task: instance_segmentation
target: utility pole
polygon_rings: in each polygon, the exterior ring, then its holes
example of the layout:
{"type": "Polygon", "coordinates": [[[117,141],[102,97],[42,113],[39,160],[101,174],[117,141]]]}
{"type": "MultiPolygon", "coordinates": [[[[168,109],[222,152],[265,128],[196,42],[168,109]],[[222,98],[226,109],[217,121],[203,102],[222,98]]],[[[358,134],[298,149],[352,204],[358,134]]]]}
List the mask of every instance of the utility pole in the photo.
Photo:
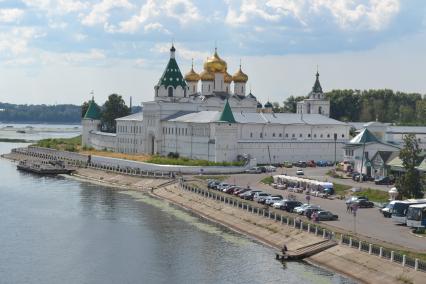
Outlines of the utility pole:
{"type": "Polygon", "coordinates": [[[336,150],[337,144],[336,146],[337,140],[337,133],[334,133],[334,166],[336,166],[336,161],[337,163],[336,156],[336,150]]]}

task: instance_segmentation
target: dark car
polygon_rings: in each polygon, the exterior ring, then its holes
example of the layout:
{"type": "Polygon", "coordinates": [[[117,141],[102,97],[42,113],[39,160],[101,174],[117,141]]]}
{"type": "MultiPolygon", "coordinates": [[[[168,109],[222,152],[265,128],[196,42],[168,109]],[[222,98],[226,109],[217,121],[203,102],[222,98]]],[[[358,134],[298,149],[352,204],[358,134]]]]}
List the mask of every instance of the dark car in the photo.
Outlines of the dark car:
{"type": "Polygon", "coordinates": [[[318,220],[321,221],[325,221],[336,220],[338,219],[338,215],[332,213],[328,211],[318,211],[318,220]]]}
{"type": "Polygon", "coordinates": [[[308,161],[307,162],[307,166],[310,167],[316,167],[316,164],[314,160],[310,160],[308,161]]]}
{"type": "Polygon", "coordinates": [[[320,208],[309,208],[304,211],[304,215],[310,219],[312,215],[313,211],[314,212],[320,211],[320,208]]]}
{"type": "Polygon", "coordinates": [[[208,188],[216,188],[216,186],[220,184],[220,181],[218,181],[212,180],[214,181],[210,181],[208,184],[208,188]]]}
{"type": "Polygon", "coordinates": [[[302,205],[302,202],[297,201],[293,200],[289,200],[285,202],[280,208],[280,209],[285,210],[289,212],[292,212],[294,208],[302,205]]]}
{"type": "Polygon", "coordinates": [[[388,176],[378,179],[375,180],[375,184],[378,185],[389,185],[394,183],[394,181],[389,177],[388,176]]]}
{"type": "Polygon", "coordinates": [[[304,161],[297,161],[299,162],[295,162],[294,165],[295,166],[301,168],[305,168],[307,167],[307,163],[304,161]]]}
{"type": "Polygon", "coordinates": [[[363,199],[359,199],[355,202],[354,203],[360,208],[372,208],[374,207],[374,203],[370,201],[363,199]]]}

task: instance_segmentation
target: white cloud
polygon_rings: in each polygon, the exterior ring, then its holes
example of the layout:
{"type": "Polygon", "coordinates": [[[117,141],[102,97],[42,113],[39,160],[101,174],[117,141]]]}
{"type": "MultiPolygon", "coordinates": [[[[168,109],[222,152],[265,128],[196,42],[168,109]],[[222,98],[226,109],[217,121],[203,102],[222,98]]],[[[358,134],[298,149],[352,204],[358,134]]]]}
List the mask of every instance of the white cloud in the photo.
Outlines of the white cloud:
{"type": "Polygon", "coordinates": [[[161,24],[157,22],[155,23],[150,23],[145,25],[144,27],[144,31],[147,32],[155,31],[160,32],[165,34],[170,35],[171,33],[168,29],[164,28],[165,27],[161,24]]]}
{"type": "Polygon", "coordinates": [[[166,11],[166,15],[177,20],[182,24],[187,24],[187,23],[199,20],[201,18],[199,12],[198,8],[195,6],[191,0],[168,0],[164,3],[163,7],[166,11]]]}
{"type": "Polygon", "coordinates": [[[24,3],[29,7],[44,11],[47,11],[48,14],[63,14],[81,11],[89,7],[89,3],[76,0],[23,0],[24,3]]]}
{"type": "MultiPolygon", "coordinates": [[[[190,59],[199,60],[204,60],[208,57],[211,56],[211,53],[202,51],[193,50],[188,48],[184,45],[180,43],[175,43],[176,51],[177,55],[185,60],[192,60],[190,59]]],[[[154,45],[154,47],[150,50],[151,52],[162,53],[169,53],[170,51],[171,44],[169,43],[159,43],[154,45]]]]}
{"type": "Polygon", "coordinates": [[[81,42],[85,40],[88,36],[85,34],[79,33],[77,33],[73,35],[73,39],[78,42],[81,42]]]}
{"type": "Polygon", "coordinates": [[[15,27],[8,31],[0,32],[0,52],[8,52],[15,56],[25,53],[28,49],[28,45],[31,40],[38,37],[42,36],[42,34],[38,33],[36,29],[31,27],[15,27]]]}
{"type": "Polygon", "coordinates": [[[102,0],[102,1],[92,6],[92,9],[89,14],[82,18],[82,24],[89,26],[93,26],[97,24],[103,24],[109,26],[108,21],[110,16],[110,12],[112,9],[119,8],[129,9],[134,6],[127,0],[102,0]]]}
{"type": "Polygon", "coordinates": [[[143,23],[149,19],[150,18],[159,15],[159,10],[155,0],[148,0],[141,8],[139,14],[137,15],[132,16],[129,20],[124,21],[119,24],[119,30],[117,31],[124,33],[133,33],[137,31],[143,23]]]}
{"type": "Polygon", "coordinates": [[[92,49],[87,52],[71,52],[65,53],[43,52],[40,55],[41,63],[47,65],[67,65],[82,64],[90,62],[97,62],[105,60],[106,58],[105,52],[102,50],[96,49],[92,49]]]}
{"type": "Polygon", "coordinates": [[[266,1],[258,0],[241,0],[237,6],[234,1],[228,1],[228,9],[226,17],[226,23],[232,26],[244,25],[254,20],[259,19],[269,22],[277,22],[286,18],[290,17],[298,20],[301,25],[306,26],[311,18],[324,17],[325,21],[327,19],[323,12],[330,12],[336,22],[341,29],[358,28],[365,28],[375,30],[380,30],[386,27],[392,18],[399,12],[400,6],[399,0],[270,0],[266,1]]]}
{"type": "Polygon", "coordinates": [[[15,22],[21,19],[24,14],[24,11],[20,9],[14,8],[10,8],[12,9],[0,9],[0,22],[8,23],[15,22]]]}

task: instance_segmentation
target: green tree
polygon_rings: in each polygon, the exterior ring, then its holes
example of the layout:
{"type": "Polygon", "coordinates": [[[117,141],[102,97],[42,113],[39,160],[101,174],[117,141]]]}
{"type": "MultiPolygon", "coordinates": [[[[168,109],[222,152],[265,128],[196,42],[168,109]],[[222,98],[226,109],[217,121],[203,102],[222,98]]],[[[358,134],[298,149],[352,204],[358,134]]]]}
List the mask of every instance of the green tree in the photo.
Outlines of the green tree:
{"type": "Polygon", "coordinates": [[[274,102],[272,103],[273,107],[273,112],[276,113],[281,113],[283,112],[283,108],[280,106],[278,102],[274,102]]]}
{"type": "Polygon", "coordinates": [[[104,131],[113,133],[116,132],[116,123],[115,119],[125,116],[130,115],[130,109],[126,105],[122,97],[122,96],[115,94],[111,94],[108,99],[105,103],[102,108],[102,112],[101,119],[102,127],[104,131]]]}
{"type": "Polygon", "coordinates": [[[420,174],[418,170],[414,167],[418,166],[422,159],[420,156],[421,151],[419,147],[418,142],[415,135],[409,134],[404,137],[404,146],[401,150],[399,156],[402,161],[404,166],[405,172],[397,181],[397,187],[400,195],[404,198],[419,198],[423,197],[423,187],[420,174]]]}
{"type": "Polygon", "coordinates": [[[284,106],[283,108],[283,112],[290,113],[296,113],[297,107],[297,102],[304,100],[307,97],[301,96],[295,97],[293,96],[289,96],[286,101],[283,102],[284,106]]]}
{"type": "Polygon", "coordinates": [[[89,101],[85,101],[81,106],[81,117],[83,118],[85,115],[89,106],[89,101]]]}

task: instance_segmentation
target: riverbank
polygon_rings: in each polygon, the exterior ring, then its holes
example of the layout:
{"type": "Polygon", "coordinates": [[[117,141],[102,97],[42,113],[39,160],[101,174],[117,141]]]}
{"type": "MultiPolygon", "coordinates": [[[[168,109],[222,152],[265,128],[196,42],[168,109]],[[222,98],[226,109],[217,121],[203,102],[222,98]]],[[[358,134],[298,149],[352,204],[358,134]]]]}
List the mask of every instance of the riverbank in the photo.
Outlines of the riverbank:
{"type": "MultiPolygon", "coordinates": [[[[118,175],[91,169],[79,169],[75,177],[93,182],[111,185],[122,189],[142,191],[191,211],[207,219],[214,221],[241,233],[245,234],[269,246],[279,249],[284,243],[292,250],[320,241],[321,238],[281,224],[276,221],[252,214],[243,210],[229,206],[187,191],[183,192],[177,184],[161,186],[169,181],[153,179],[144,179],[122,175],[118,175]]],[[[306,259],[309,262],[340,273],[363,283],[424,283],[424,273],[408,269],[384,259],[379,258],[342,245],[338,245],[306,259]]],[[[275,261],[273,254],[270,261],[275,261]]]]}
{"type": "MultiPolygon", "coordinates": [[[[197,194],[184,191],[175,184],[168,184],[170,180],[137,177],[87,168],[80,168],[72,178],[78,179],[117,188],[121,190],[131,190],[143,192],[177,205],[210,220],[214,221],[239,232],[245,234],[270,246],[279,249],[284,242],[291,251],[316,242],[323,239],[316,236],[282,224],[277,222],[210,199],[205,198],[197,194]]],[[[424,273],[400,266],[387,260],[376,257],[345,246],[338,245],[307,259],[307,261],[331,270],[338,272],[363,283],[423,283],[424,273]]],[[[270,261],[275,261],[273,254],[270,261]]]]}

